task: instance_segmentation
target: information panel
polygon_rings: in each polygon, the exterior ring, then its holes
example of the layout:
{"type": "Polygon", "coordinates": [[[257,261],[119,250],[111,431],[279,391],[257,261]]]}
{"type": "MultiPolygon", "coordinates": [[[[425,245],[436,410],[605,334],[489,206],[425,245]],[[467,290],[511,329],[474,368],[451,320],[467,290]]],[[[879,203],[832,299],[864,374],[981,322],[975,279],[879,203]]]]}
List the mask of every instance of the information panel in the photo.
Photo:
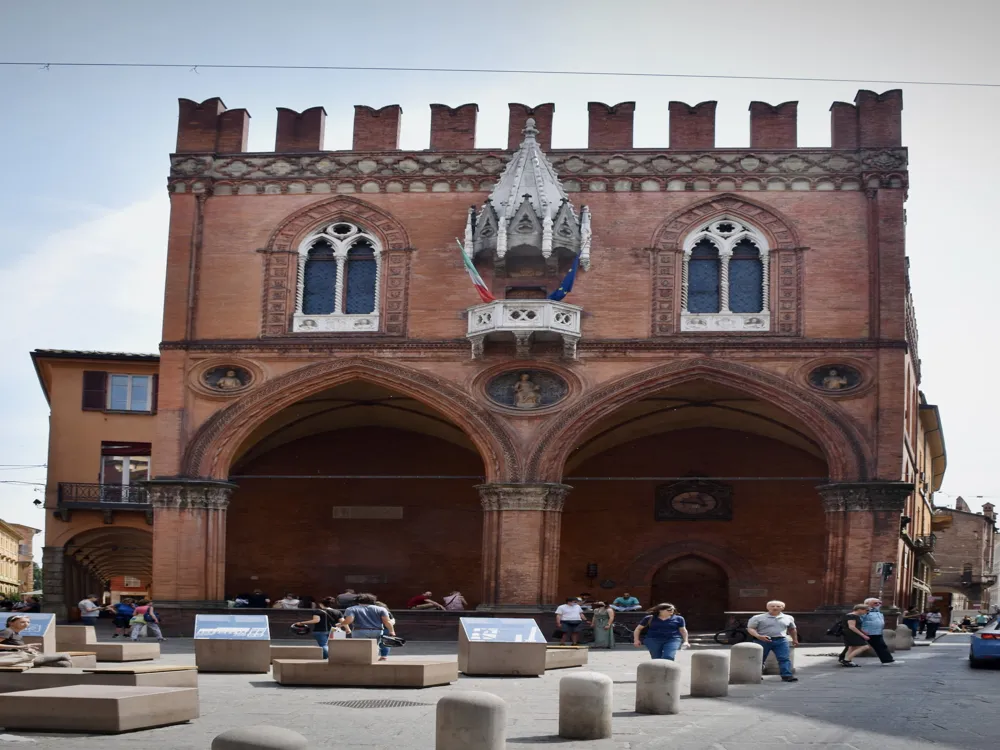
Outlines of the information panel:
{"type": "MultiPolygon", "coordinates": [[[[38,637],[43,637],[48,629],[53,623],[55,615],[52,613],[27,613],[21,616],[29,618],[30,622],[29,626],[21,632],[21,636],[38,637]]],[[[4,623],[3,627],[6,627],[5,620],[18,613],[2,614],[0,617],[4,623]]]]}
{"type": "Polygon", "coordinates": [[[268,616],[264,615],[200,615],[196,615],[194,638],[204,640],[270,640],[268,616]]]}
{"type": "Polygon", "coordinates": [[[516,643],[546,643],[546,640],[534,620],[527,618],[470,618],[462,617],[460,621],[467,638],[471,642],[516,643]]]}

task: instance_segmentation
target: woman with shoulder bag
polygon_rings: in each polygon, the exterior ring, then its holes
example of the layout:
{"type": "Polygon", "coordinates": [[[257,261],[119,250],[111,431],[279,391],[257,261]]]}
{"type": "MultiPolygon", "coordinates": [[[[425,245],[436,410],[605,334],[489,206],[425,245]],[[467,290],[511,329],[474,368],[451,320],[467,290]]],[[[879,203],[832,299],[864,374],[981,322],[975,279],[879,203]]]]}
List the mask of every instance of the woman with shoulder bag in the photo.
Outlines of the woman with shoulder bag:
{"type": "Polygon", "coordinates": [[[338,627],[343,621],[343,612],[330,606],[335,600],[331,597],[326,597],[321,603],[317,605],[310,619],[295,623],[292,627],[299,627],[312,626],[314,638],[323,651],[323,659],[328,659],[329,655],[328,643],[333,634],[334,629],[338,627]]]}
{"type": "Polygon", "coordinates": [[[130,621],[131,629],[130,637],[133,642],[137,642],[143,627],[145,627],[152,632],[159,642],[166,641],[159,626],[159,620],[153,608],[153,603],[150,599],[141,603],[135,609],[132,617],[130,621]]]}

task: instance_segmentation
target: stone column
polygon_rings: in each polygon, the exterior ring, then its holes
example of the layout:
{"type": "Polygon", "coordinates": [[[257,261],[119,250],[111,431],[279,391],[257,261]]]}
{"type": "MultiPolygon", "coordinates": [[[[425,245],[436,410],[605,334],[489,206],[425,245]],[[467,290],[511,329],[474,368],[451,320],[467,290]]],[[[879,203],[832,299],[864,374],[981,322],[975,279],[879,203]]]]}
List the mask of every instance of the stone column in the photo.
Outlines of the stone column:
{"type": "MultiPolygon", "coordinates": [[[[900,540],[900,518],[907,498],[915,488],[912,484],[904,482],[874,482],[829,484],[818,487],[826,511],[827,533],[826,571],[824,581],[824,605],[840,607],[861,602],[867,597],[877,595],[881,584],[880,576],[874,572],[874,562],[897,562],[900,540]]],[[[883,597],[887,605],[894,605],[895,577],[899,571],[885,582],[883,597]]]]}
{"type": "Polygon", "coordinates": [[[552,483],[528,484],[493,484],[478,485],[484,514],[483,537],[483,606],[537,608],[557,602],[558,574],[562,510],[565,498],[571,486],[552,483]]]}
{"type": "Polygon", "coordinates": [[[153,536],[153,598],[159,602],[202,602],[216,604],[224,602],[226,543],[226,511],[230,497],[236,485],[228,482],[196,479],[177,478],[152,480],[147,483],[154,515],[153,536]]]}
{"type": "Polygon", "coordinates": [[[43,583],[43,611],[54,613],[58,622],[66,621],[67,613],[65,570],[65,551],[63,547],[44,546],[42,557],[43,583]]]}

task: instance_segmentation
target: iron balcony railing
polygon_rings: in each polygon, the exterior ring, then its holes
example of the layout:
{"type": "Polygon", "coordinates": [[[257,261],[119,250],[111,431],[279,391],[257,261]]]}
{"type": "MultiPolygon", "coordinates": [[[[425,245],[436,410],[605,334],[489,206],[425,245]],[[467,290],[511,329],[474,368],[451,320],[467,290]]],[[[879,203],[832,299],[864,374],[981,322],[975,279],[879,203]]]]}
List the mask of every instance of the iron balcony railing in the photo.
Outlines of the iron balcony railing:
{"type": "Polygon", "coordinates": [[[96,508],[119,507],[132,507],[149,506],[150,502],[146,486],[127,486],[112,484],[82,483],[60,483],[58,489],[58,502],[60,507],[81,508],[92,507],[96,508]]]}
{"type": "Polygon", "coordinates": [[[936,535],[932,534],[929,535],[912,537],[913,545],[916,549],[924,551],[933,551],[936,544],[936,535]]]}

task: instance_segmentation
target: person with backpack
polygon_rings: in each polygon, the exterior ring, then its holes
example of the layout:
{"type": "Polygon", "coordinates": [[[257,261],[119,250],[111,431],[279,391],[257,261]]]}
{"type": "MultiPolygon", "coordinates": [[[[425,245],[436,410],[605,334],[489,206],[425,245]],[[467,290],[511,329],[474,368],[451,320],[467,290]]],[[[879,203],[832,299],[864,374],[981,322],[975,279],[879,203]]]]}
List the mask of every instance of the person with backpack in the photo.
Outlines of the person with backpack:
{"type": "Polygon", "coordinates": [[[152,632],[159,642],[166,641],[159,626],[159,620],[153,608],[153,603],[150,599],[142,602],[135,609],[132,617],[130,621],[131,629],[130,637],[133,642],[137,642],[142,630],[145,627],[152,632]]]}
{"type": "Polygon", "coordinates": [[[845,615],[838,624],[845,646],[839,657],[840,664],[845,667],[858,667],[859,665],[853,662],[854,656],[868,648],[870,637],[862,628],[863,616],[869,613],[869,606],[863,603],[854,606],[851,612],[845,615]]]}

